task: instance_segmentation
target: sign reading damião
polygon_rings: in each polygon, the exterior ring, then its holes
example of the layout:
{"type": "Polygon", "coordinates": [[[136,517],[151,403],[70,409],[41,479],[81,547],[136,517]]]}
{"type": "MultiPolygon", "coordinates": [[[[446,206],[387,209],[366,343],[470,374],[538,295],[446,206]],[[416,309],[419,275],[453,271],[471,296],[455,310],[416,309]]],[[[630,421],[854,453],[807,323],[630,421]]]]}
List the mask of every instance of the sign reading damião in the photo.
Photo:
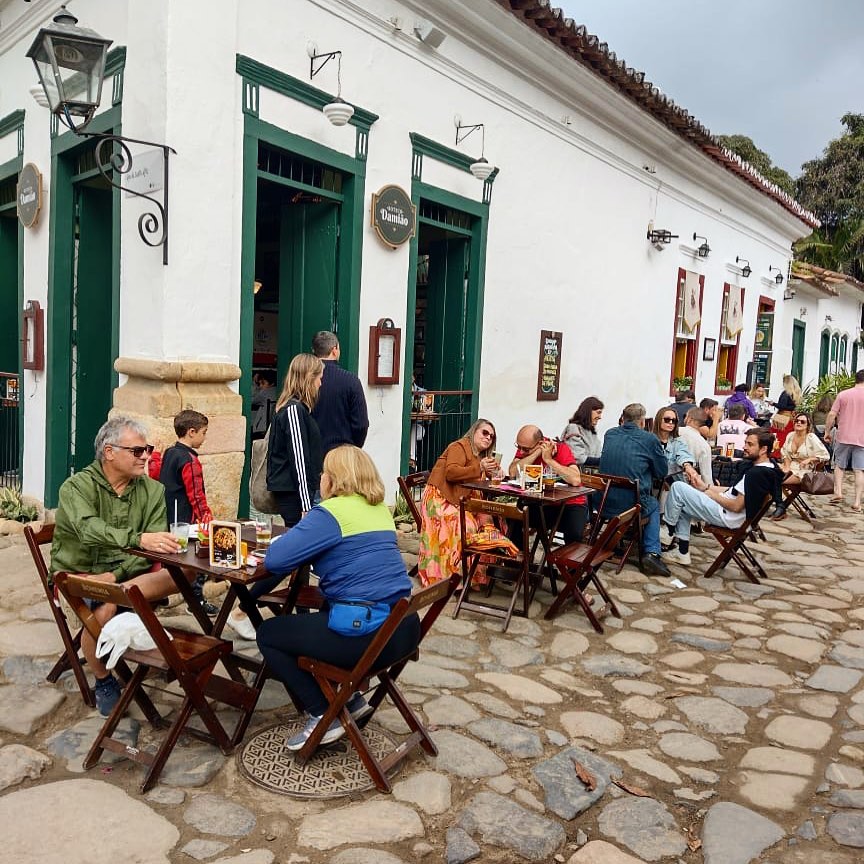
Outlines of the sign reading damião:
{"type": "Polygon", "coordinates": [[[416,222],[416,209],[407,193],[400,186],[388,185],[381,188],[378,193],[372,194],[371,223],[382,242],[394,249],[411,239],[414,235],[416,222]]]}
{"type": "Polygon", "coordinates": [[[42,204],[42,176],[37,167],[31,163],[26,163],[20,173],[17,188],[17,213],[19,220],[24,227],[31,228],[37,224],[42,204]]]}

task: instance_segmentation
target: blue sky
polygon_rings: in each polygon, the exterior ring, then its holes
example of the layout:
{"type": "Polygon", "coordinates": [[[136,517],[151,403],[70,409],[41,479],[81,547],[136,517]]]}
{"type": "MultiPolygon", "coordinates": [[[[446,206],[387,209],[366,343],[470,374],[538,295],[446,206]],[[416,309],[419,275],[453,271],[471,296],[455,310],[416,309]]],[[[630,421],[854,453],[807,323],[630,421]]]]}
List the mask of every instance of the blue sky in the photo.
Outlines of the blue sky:
{"type": "Polygon", "coordinates": [[[864,113],[864,0],[666,0],[662,3],[649,3],[644,0],[553,0],[565,13],[607,43],[626,64],[646,72],[645,76],[716,134],[746,134],[779,165],[797,177],[803,162],[819,156],[829,140],[843,133],[840,117],[847,112],[864,113]]]}

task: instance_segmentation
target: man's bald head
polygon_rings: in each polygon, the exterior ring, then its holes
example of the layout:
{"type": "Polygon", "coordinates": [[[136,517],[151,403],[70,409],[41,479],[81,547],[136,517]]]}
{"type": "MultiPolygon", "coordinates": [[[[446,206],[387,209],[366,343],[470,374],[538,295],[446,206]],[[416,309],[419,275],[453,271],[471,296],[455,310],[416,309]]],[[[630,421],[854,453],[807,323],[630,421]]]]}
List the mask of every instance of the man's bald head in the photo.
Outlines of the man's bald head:
{"type": "Polygon", "coordinates": [[[539,427],[535,425],[524,425],[518,432],[516,438],[516,445],[523,450],[532,450],[541,440],[543,436],[539,427]]]}

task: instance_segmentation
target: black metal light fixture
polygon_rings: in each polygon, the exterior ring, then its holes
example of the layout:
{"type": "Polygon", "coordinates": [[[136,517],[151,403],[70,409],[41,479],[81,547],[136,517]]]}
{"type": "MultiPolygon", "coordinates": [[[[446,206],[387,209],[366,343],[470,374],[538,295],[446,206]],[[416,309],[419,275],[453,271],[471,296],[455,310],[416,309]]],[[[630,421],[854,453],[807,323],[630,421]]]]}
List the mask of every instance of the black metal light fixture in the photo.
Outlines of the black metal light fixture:
{"type": "Polygon", "coordinates": [[[460,115],[456,115],[454,119],[456,130],[456,144],[457,146],[476,130],[481,130],[481,157],[476,161],[470,164],[469,169],[473,176],[482,181],[484,181],[492,174],[495,169],[485,158],[485,124],[462,124],[460,115]]]}
{"type": "Polygon", "coordinates": [[[322,111],[331,124],[338,127],[346,125],[353,115],[355,110],[353,106],[341,99],[341,60],[342,54],[341,50],[321,53],[317,53],[317,49],[313,44],[310,51],[310,81],[316,76],[332,58],[337,60],[337,95],[333,100],[323,106],[322,111]]]}
{"type": "Polygon", "coordinates": [[[736,256],[735,262],[741,269],[741,273],[742,277],[747,278],[751,275],[752,271],[749,260],[739,256],[736,256]],[[740,263],[743,262],[743,265],[740,263]]]}
{"type": "Polygon", "coordinates": [[[679,235],[673,235],[669,229],[657,229],[649,228],[646,235],[648,241],[652,243],[656,248],[661,249],[670,243],[672,239],[677,239],[679,235]]]}
{"type": "Polygon", "coordinates": [[[100,102],[107,52],[112,40],[103,38],[95,31],[77,26],[78,20],[62,5],[51,25],[40,29],[26,55],[33,60],[50,109],[71,130],[79,132],[91,121],[100,102]],[[77,124],[73,118],[81,118],[77,124]]]}
{"type": "Polygon", "coordinates": [[[694,231],[693,237],[693,241],[699,240],[703,241],[696,251],[697,256],[704,259],[708,257],[711,250],[706,237],[698,236],[694,231]]]}
{"type": "Polygon", "coordinates": [[[776,271],[776,275],[773,279],[778,286],[783,284],[784,280],[783,274],[780,269],[769,265],[769,273],[775,271],[776,271]]]}
{"type": "Polygon", "coordinates": [[[108,46],[114,41],[104,38],[91,29],[78,27],[78,20],[62,5],[51,26],[40,29],[26,55],[32,59],[51,112],[76,135],[97,139],[95,154],[97,168],[113,187],[150,202],[157,210],[143,213],[138,220],[139,237],[150,247],[163,247],[163,264],[168,264],[168,166],[170,153],[177,153],[171,146],[105,133],[92,133],[84,131],[93,118],[100,103],[108,46]],[[162,201],[133,188],[122,185],[119,179],[131,171],[134,162],[128,144],[161,149],[163,158],[162,201]]]}

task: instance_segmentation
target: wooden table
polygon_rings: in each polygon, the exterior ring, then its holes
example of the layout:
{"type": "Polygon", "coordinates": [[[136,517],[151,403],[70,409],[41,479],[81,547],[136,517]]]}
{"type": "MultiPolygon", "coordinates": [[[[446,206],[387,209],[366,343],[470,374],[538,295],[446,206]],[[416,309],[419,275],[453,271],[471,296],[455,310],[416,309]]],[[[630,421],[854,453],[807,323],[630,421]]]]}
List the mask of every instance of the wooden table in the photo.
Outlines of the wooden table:
{"type": "MultiPolygon", "coordinates": [[[[575,498],[589,495],[593,490],[589,487],[557,484],[551,489],[538,492],[524,490],[506,483],[494,484],[488,481],[471,481],[460,484],[468,488],[475,490],[488,497],[515,497],[522,503],[539,511],[540,526],[537,531],[537,539],[543,547],[543,556],[537,572],[540,578],[535,585],[535,589],[545,571],[549,578],[553,596],[557,594],[557,584],[555,576],[555,569],[549,559],[555,534],[558,529],[563,512],[563,507],[575,498]],[[555,508],[555,516],[550,525],[547,521],[546,512],[547,508],[555,508]]],[[[536,550],[536,539],[531,554],[536,550]]]]}
{"type": "MultiPolygon", "coordinates": [[[[205,634],[220,637],[236,598],[256,628],[262,623],[261,613],[248,590],[253,584],[271,575],[262,564],[234,569],[210,566],[209,559],[196,557],[194,541],[190,540],[187,551],[179,554],[147,551],[142,549],[127,549],[130,553],[162,566],[172,577],[189,610],[205,634]],[[195,594],[187,575],[189,571],[228,583],[228,590],[215,620],[209,618],[195,594]]],[[[224,663],[230,679],[213,674],[208,684],[206,695],[238,709],[240,718],[231,739],[234,747],[242,740],[267,677],[264,663],[233,652],[224,663]],[[249,684],[243,674],[244,670],[254,673],[253,682],[249,684]]],[[[243,525],[242,539],[254,548],[254,526],[243,525]]],[[[287,529],[273,525],[273,537],[277,536],[287,529]]]]}

